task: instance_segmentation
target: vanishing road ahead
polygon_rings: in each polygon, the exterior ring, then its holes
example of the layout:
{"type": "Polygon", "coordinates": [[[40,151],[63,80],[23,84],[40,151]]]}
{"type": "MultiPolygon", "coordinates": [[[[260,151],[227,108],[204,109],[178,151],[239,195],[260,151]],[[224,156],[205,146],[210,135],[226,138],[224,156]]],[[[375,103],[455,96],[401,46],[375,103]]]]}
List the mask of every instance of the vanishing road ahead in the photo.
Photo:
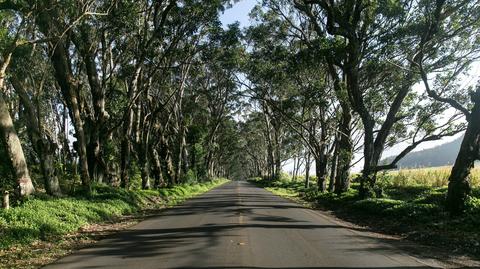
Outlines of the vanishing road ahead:
{"type": "Polygon", "coordinates": [[[150,218],[127,230],[100,242],[92,247],[84,249],[61,259],[45,268],[132,268],[136,269],[165,268],[390,268],[394,269],[409,268],[431,268],[422,260],[406,254],[387,242],[363,231],[350,229],[317,211],[311,210],[279,197],[246,182],[231,182],[188,201],[182,205],[161,212],[158,216],[150,218]]]}

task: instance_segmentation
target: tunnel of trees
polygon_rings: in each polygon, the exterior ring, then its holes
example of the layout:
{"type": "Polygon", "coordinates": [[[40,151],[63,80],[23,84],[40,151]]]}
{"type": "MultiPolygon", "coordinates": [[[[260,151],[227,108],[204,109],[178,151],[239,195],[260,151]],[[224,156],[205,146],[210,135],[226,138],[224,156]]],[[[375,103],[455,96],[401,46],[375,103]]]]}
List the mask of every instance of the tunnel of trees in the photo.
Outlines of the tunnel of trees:
{"type": "Polygon", "coordinates": [[[44,191],[50,195],[68,195],[73,185],[80,185],[87,191],[97,184],[106,184],[120,188],[157,188],[218,177],[237,179],[260,177],[271,180],[280,179],[283,165],[287,160],[294,160],[294,177],[303,166],[308,187],[310,167],[314,166],[318,190],[339,193],[349,190],[355,154],[361,154],[362,172],[354,178],[360,183],[360,196],[367,197],[379,195],[381,191],[376,183],[377,172],[395,168],[398,161],[422,143],[466,132],[449,180],[447,205],[452,214],[462,212],[470,192],[469,171],[480,157],[480,86],[463,82],[480,55],[480,3],[475,0],[378,0],[263,0],[251,13],[252,25],[242,30],[237,23],[223,27],[218,16],[235,1],[215,0],[83,0],[67,1],[45,0],[0,0],[0,159],[0,186],[6,190],[14,190],[19,198],[44,191]],[[397,144],[407,145],[389,164],[381,161],[385,149],[397,144]]]}

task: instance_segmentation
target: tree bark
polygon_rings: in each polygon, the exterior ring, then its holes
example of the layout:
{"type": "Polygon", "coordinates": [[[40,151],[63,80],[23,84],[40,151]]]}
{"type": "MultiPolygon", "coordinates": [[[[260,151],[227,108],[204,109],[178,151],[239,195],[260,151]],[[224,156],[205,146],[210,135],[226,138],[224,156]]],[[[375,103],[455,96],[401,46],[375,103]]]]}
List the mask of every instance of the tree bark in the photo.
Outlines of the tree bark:
{"type": "Polygon", "coordinates": [[[305,188],[309,188],[310,186],[310,177],[311,159],[311,155],[309,151],[308,151],[305,158],[306,159],[305,170],[305,188]]]}
{"type": "MultiPolygon", "coordinates": [[[[0,130],[3,142],[13,169],[15,178],[17,185],[17,190],[20,196],[24,197],[34,193],[35,190],[29,173],[27,164],[21,144],[13,124],[13,122],[8,110],[8,106],[3,96],[3,93],[0,93],[0,130]]],[[[0,82],[0,89],[3,89],[3,82],[0,82]]],[[[3,76],[0,79],[3,80],[3,76]]]]}
{"type": "Polygon", "coordinates": [[[104,177],[107,173],[108,164],[105,162],[105,158],[102,154],[105,141],[108,136],[103,129],[108,116],[105,107],[105,90],[102,86],[98,75],[97,66],[95,62],[95,56],[94,52],[96,47],[91,39],[91,35],[93,35],[88,26],[82,25],[80,28],[80,36],[72,34],[74,43],[82,57],[84,64],[90,88],[92,99],[94,113],[93,118],[90,118],[86,130],[89,137],[87,147],[87,158],[90,178],[94,181],[98,182],[102,182],[104,177]]]}
{"type": "Polygon", "coordinates": [[[315,158],[315,162],[317,181],[317,186],[319,191],[324,192],[326,191],[326,180],[327,164],[326,160],[324,156],[316,155],[315,158]]]}
{"type": "Polygon", "coordinates": [[[14,75],[11,79],[12,84],[19,97],[20,101],[24,108],[24,111],[26,115],[25,119],[27,124],[27,132],[35,151],[38,155],[46,192],[50,195],[60,195],[61,193],[59,182],[56,172],[55,165],[55,146],[52,138],[42,132],[41,125],[37,117],[40,113],[34,106],[31,101],[26,90],[19,80],[14,75]]]}
{"type": "Polygon", "coordinates": [[[336,138],[334,143],[335,143],[334,147],[335,147],[333,155],[331,161],[330,172],[328,190],[330,192],[334,192],[335,188],[335,180],[337,172],[338,157],[339,151],[338,147],[339,148],[337,139],[336,138]]]}
{"type": "Polygon", "coordinates": [[[150,189],[150,158],[148,158],[148,154],[150,146],[150,127],[146,127],[143,132],[143,136],[140,142],[141,146],[139,151],[140,157],[139,159],[141,171],[142,185],[142,189],[150,189]]]}
{"type": "Polygon", "coordinates": [[[13,51],[13,50],[4,55],[4,60],[0,67],[0,130],[2,141],[5,146],[14,174],[17,185],[17,190],[20,197],[24,197],[34,193],[35,190],[31,179],[21,143],[16,132],[8,107],[3,95],[5,84],[6,70],[10,63],[13,51]]]}
{"type": "Polygon", "coordinates": [[[449,180],[447,198],[447,208],[452,215],[457,215],[462,213],[465,209],[466,201],[471,191],[470,181],[469,177],[471,170],[474,166],[475,160],[480,159],[480,86],[477,86],[476,91],[472,95],[472,100],[474,105],[468,118],[467,117],[468,124],[462,143],[451,173],[449,180]]]}
{"type": "Polygon", "coordinates": [[[129,187],[129,170],[132,146],[131,139],[134,121],[134,113],[133,104],[135,96],[138,90],[138,87],[142,66],[141,64],[137,64],[133,77],[130,83],[129,83],[127,96],[128,104],[131,104],[126,108],[125,115],[126,120],[123,126],[122,138],[121,147],[121,161],[120,174],[121,187],[128,189],[129,187]]]}
{"type": "MultiPolygon", "coordinates": [[[[90,192],[90,181],[87,154],[87,139],[85,134],[80,101],[80,85],[76,82],[72,73],[71,66],[67,44],[63,38],[57,38],[49,43],[49,52],[54,71],[54,75],[60,87],[63,98],[68,108],[70,117],[72,121],[75,131],[76,142],[74,146],[79,156],[80,170],[80,174],[83,186],[90,192]]],[[[40,30],[45,36],[52,37],[59,36],[57,31],[64,27],[57,20],[61,17],[58,11],[55,7],[56,5],[50,1],[44,1],[43,6],[48,6],[48,12],[43,12],[36,21],[40,30]]]]}
{"type": "Polygon", "coordinates": [[[151,147],[150,149],[152,158],[153,160],[154,183],[154,188],[159,188],[165,185],[162,169],[162,166],[160,158],[158,151],[155,147],[151,147]]]}
{"type": "Polygon", "coordinates": [[[50,47],[53,51],[51,59],[55,70],[55,76],[61,88],[62,94],[69,109],[70,117],[74,126],[76,139],[75,148],[79,156],[80,170],[82,185],[89,190],[90,186],[90,181],[87,156],[87,141],[84,129],[84,122],[83,122],[78,90],[79,86],[74,80],[70,67],[70,62],[68,58],[68,53],[62,41],[58,41],[54,46],[50,47]]]}
{"type": "Polygon", "coordinates": [[[349,174],[350,166],[353,155],[353,147],[351,139],[351,129],[350,125],[352,116],[350,110],[347,108],[342,108],[342,121],[339,130],[340,131],[338,145],[338,154],[337,171],[335,179],[335,193],[339,194],[345,192],[349,189],[350,185],[350,181],[349,174]]]}

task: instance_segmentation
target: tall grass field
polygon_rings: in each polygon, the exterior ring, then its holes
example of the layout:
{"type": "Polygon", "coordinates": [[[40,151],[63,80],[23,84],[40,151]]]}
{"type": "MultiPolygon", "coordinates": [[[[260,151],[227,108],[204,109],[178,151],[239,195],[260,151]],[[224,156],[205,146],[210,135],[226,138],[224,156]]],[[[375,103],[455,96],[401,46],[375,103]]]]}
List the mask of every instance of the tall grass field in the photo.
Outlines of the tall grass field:
{"type": "MultiPolygon", "coordinates": [[[[380,183],[389,186],[403,187],[404,186],[418,186],[439,187],[448,186],[448,180],[451,170],[451,166],[444,166],[442,167],[419,168],[415,169],[402,169],[394,171],[390,171],[379,174],[379,179],[380,183]]],[[[476,168],[472,169],[470,179],[472,186],[476,187],[480,187],[480,168],[476,168]]]]}

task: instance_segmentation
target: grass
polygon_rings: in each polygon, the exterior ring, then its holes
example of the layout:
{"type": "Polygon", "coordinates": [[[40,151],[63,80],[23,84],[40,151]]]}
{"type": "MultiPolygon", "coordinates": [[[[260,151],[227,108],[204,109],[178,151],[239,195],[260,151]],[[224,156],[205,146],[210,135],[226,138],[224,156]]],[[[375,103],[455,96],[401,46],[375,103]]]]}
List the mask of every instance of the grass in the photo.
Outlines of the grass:
{"type": "Polygon", "coordinates": [[[391,234],[401,235],[409,239],[436,246],[441,246],[451,249],[453,253],[467,253],[480,259],[480,187],[478,183],[479,169],[474,170],[475,186],[468,204],[468,209],[465,215],[455,218],[450,217],[444,209],[444,204],[447,188],[443,179],[436,179],[441,175],[448,174],[448,168],[426,169],[398,171],[383,175],[379,179],[383,189],[383,198],[362,199],[358,198],[358,183],[353,183],[349,191],[340,195],[318,192],[314,181],[310,188],[305,189],[303,182],[297,181],[287,181],[269,182],[256,180],[256,183],[279,195],[296,200],[300,200],[314,207],[333,211],[335,215],[349,221],[391,234]]]}
{"type": "MultiPolygon", "coordinates": [[[[391,171],[380,174],[379,179],[385,181],[383,183],[388,184],[394,186],[419,186],[440,187],[447,186],[448,182],[448,178],[450,174],[451,170],[451,166],[445,166],[441,167],[426,168],[412,169],[402,169],[394,171],[391,171]]],[[[473,186],[480,187],[480,168],[474,168],[471,172],[470,180],[473,186]]]]}
{"type": "Polygon", "coordinates": [[[0,250],[29,244],[39,240],[52,242],[64,235],[75,232],[86,225],[112,220],[121,216],[135,213],[148,208],[160,208],[174,205],[186,199],[206,191],[225,182],[225,178],[212,181],[188,185],[180,185],[169,188],[163,188],[159,190],[136,190],[128,191],[103,185],[95,186],[92,194],[87,197],[80,196],[55,198],[46,196],[39,196],[33,197],[20,205],[7,210],[0,209],[0,250]]]}

